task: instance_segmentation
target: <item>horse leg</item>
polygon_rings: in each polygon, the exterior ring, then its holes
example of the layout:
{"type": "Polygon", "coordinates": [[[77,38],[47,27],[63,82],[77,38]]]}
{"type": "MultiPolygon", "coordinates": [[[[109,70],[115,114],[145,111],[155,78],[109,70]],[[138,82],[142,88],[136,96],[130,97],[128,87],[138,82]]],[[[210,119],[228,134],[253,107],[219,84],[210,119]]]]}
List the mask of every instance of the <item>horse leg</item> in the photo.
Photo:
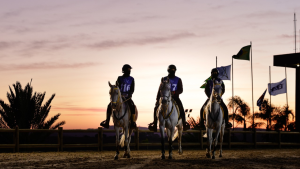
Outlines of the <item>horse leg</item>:
{"type": "Polygon", "coordinates": [[[224,123],[221,128],[220,139],[220,152],[219,157],[222,157],[222,147],[224,132],[224,127],[225,129],[224,123]]]}
{"type": "Polygon", "coordinates": [[[178,128],[179,135],[178,142],[179,149],[178,152],[179,150],[179,155],[182,155],[183,153],[181,145],[182,133],[183,127],[181,123],[177,128],[178,128]]]}
{"type": "Polygon", "coordinates": [[[165,152],[164,137],[165,137],[164,134],[164,126],[162,125],[160,125],[161,140],[161,145],[162,143],[161,147],[161,151],[162,155],[161,154],[161,159],[165,159],[165,152]]]}
{"type": "Polygon", "coordinates": [[[168,159],[172,159],[172,151],[173,147],[172,149],[172,143],[173,143],[172,139],[174,135],[174,127],[170,128],[172,129],[168,129],[169,135],[168,139],[169,138],[168,142],[169,140],[169,155],[168,159]]]}
{"type": "Polygon", "coordinates": [[[116,155],[114,156],[114,160],[118,160],[119,150],[119,127],[115,126],[114,129],[115,127],[116,141],[116,155]]]}
{"type": "Polygon", "coordinates": [[[212,157],[212,159],[215,159],[215,152],[218,141],[218,137],[220,132],[220,128],[219,126],[215,134],[213,141],[212,157]]]}
{"type": "Polygon", "coordinates": [[[124,147],[125,151],[123,157],[123,158],[127,158],[126,157],[128,153],[127,151],[128,145],[127,147],[128,143],[128,126],[125,126],[125,134],[124,132],[125,138],[124,144],[125,146],[124,147]]]}
{"type": "Polygon", "coordinates": [[[131,136],[133,131],[134,130],[130,128],[129,133],[128,139],[127,150],[127,158],[130,158],[131,157],[130,152],[130,148],[131,136]]]}
{"type": "Polygon", "coordinates": [[[207,158],[211,158],[211,153],[210,155],[211,150],[212,138],[212,129],[210,129],[206,128],[207,136],[207,144],[208,148],[206,150],[206,156],[207,158]]]}

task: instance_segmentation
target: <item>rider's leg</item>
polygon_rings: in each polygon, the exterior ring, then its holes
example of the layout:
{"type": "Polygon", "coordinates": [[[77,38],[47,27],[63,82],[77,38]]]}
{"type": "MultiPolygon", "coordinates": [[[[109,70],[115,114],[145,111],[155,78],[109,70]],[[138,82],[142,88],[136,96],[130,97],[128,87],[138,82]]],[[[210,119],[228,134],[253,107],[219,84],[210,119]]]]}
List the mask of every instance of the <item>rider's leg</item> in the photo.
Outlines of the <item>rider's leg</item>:
{"type": "Polygon", "coordinates": [[[109,128],[109,124],[112,111],[111,104],[109,103],[107,107],[106,117],[106,121],[105,119],[104,121],[100,123],[100,126],[103,126],[105,128],[109,128]]]}
{"type": "Polygon", "coordinates": [[[182,119],[183,126],[183,130],[185,131],[189,129],[190,129],[190,127],[188,123],[187,124],[186,119],[184,109],[181,101],[180,98],[176,97],[172,97],[176,102],[178,106],[180,111],[180,115],[182,119]]]}
{"type": "Polygon", "coordinates": [[[131,116],[131,126],[130,127],[132,128],[136,128],[136,124],[135,119],[136,119],[135,114],[135,105],[132,99],[129,99],[128,102],[129,108],[130,106],[131,116]]]}
{"type": "Polygon", "coordinates": [[[222,99],[221,104],[221,105],[223,109],[224,113],[225,127],[226,128],[231,128],[232,126],[233,125],[229,122],[228,118],[229,120],[228,115],[228,111],[227,107],[223,101],[222,99]]]}
{"type": "Polygon", "coordinates": [[[200,127],[199,125],[200,129],[205,129],[205,125],[204,124],[205,118],[204,111],[207,104],[209,100],[208,98],[202,107],[200,111],[200,125],[199,123],[200,127]]]}
{"type": "Polygon", "coordinates": [[[154,121],[153,122],[149,124],[148,129],[151,131],[157,132],[157,117],[156,113],[158,108],[158,104],[157,103],[154,109],[154,121]]]}

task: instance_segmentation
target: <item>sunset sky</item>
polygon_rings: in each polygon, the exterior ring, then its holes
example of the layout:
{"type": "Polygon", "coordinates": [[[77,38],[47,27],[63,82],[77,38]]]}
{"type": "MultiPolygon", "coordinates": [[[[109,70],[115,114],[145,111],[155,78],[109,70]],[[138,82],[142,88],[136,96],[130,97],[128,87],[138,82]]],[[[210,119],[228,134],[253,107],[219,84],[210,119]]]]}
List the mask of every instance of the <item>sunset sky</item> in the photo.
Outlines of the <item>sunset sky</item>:
{"type": "MultiPolygon", "coordinates": [[[[135,91],[133,95],[133,99],[139,111],[139,118],[136,125],[146,127],[153,119],[153,111],[156,96],[161,77],[166,76],[168,65],[175,64],[177,68],[176,75],[182,79],[183,85],[183,94],[179,95],[185,108],[193,109],[192,116],[197,117],[202,106],[206,99],[204,92],[200,87],[205,79],[210,76],[211,69],[216,66],[216,55],[218,59],[218,66],[226,66],[231,64],[232,55],[237,54],[241,47],[249,45],[252,40],[254,83],[254,97],[255,111],[259,111],[256,105],[257,100],[267,87],[269,80],[269,66],[272,66],[272,82],[278,82],[285,78],[284,67],[273,67],[273,55],[289,53],[294,53],[294,12],[300,22],[300,0],[254,0],[250,1],[242,0],[211,1],[207,0],[131,0],[127,1],[115,0],[92,0],[88,1],[80,0],[53,0],[49,1],[33,0],[22,1],[18,0],[12,1],[0,0],[0,73],[1,77],[0,86],[0,98],[7,102],[6,94],[10,86],[18,81],[24,86],[33,78],[32,85],[35,92],[46,92],[46,100],[55,93],[49,118],[56,114],[61,113],[59,121],[65,120],[64,129],[83,129],[99,127],[99,123],[106,118],[106,107],[109,102],[109,90],[108,81],[114,84],[118,76],[122,75],[121,67],[125,64],[129,64],[133,67],[131,75],[135,78],[135,91]]],[[[234,93],[246,101],[252,108],[250,61],[234,60],[234,93]]],[[[287,68],[288,95],[289,105],[294,111],[295,107],[295,69],[287,68]]],[[[232,94],[231,80],[225,81],[226,90],[223,96],[226,105],[232,94]]],[[[272,97],[272,104],[283,106],[286,102],[286,94],[272,97]]],[[[297,53],[300,46],[299,40],[300,24],[297,28],[297,53]]],[[[265,98],[270,98],[268,93],[265,98]]]]}

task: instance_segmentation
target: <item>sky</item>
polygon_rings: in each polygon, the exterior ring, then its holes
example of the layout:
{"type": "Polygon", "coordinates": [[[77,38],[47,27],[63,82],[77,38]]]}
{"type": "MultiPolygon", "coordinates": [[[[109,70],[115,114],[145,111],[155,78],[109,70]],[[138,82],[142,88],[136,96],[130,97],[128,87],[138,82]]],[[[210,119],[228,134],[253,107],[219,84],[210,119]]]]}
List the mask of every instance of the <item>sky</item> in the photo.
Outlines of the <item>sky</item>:
{"type": "MultiPolygon", "coordinates": [[[[206,78],[210,76],[210,70],[216,66],[216,56],[218,66],[232,65],[232,55],[237,54],[242,47],[252,43],[254,110],[258,111],[256,104],[257,100],[267,87],[269,80],[269,66],[271,66],[271,82],[278,82],[285,78],[285,68],[273,66],[273,55],[295,53],[294,30],[294,13],[300,17],[300,0],[254,0],[250,1],[242,0],[217,0],[213,1],[205,0],[130,0],[126,1],[116,0],[92,0],[88,1],[80,0],[53,0],[49,1],[31,0],[24,1],[18,0],[10,1],[0,0],[0,73],[1,77],[0,86],[0,99],[7,101],[6,94],[10,87],[18,81],[24,86],[32,80],[33,89],[37,92],[46,92],[46,100],[50,98],[52,94],[56,93],[48,119],[60,112],[59,121],[65,120],[64,129],[77,129],[98,128],[100,122],[106,119],[106,107],[110,101],[108,81],[115,83],[117,77],[122,75],[121,67],[125,64],[129,64],[133,67],[131,74],[135,79],[135,91],[133,95],[133,99],[139,111],[137,125],[144,127],[153,120],[153,112],[157,92],[161,78],[167,75],[167,65],[174,64],[177,68],[176,76],[182,79],[184,92],[180,95],[184,108],[193,110],[191,116],[196,118],[199,114],[200,110],[206,99],[205,91],[200,88],[206,78]]],[[[234,94],[240,96],[252,109],[251,61],[233,60],[234,94]]],[[[288,101],[291,108],[295,110],[295,69],[287,68],[288,101]]],[[[281,106],[286,105],[286,94],[272,96],[272,105],[281,106]]],[[[223,98],[226,105],[232,94],[232,81],[226,79],[225,83],[226,89],[223,98]]],[[[299,35],[300,27],[297,22],[297,52],[300,51],[299,35]]],[[[270,98],[268,93],[265,98],[270,98]]],[[[110,125],[114,125],[111,119],[110,125]]]]}

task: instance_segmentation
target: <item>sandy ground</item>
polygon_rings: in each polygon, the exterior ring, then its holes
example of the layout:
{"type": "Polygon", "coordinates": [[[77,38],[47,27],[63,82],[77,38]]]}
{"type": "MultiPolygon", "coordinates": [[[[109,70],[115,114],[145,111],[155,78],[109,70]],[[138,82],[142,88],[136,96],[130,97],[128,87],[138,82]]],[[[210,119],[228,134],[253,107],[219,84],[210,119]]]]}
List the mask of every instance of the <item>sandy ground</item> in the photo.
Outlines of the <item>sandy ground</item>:
{"type": "MultiPolygon", "coordinates": [[[[164,160],[160,160],[160,150],[154,150],[149,151],[145,150],[132,150],[130,159],[121,158],[118,160],[113,160],[115,152],[111,151],[95,152],[97,151],[71,152],[43,152],[9,153],[0,153],[0,168],[99,168],[103,169],[120,168],[130,168],[134,169],[141,168],[145,169],[156,168],[170,168],[174,169],[181,168],[191,169],[196,168],[203,168],[207,169],[212,168],[237,168],[241,169],[256,168],[277,168],[281,169],[300,168],[300,149],[269,149],[265,150],[259,149],[249,149],[245,150],[223,150],[223,157],[219,158],[217,155],[215,160],[205,158],[205,150],[184,150],[183,155],[178,155],[177,150],[173,152],[173,160],[168,159],[164,160]]],[[[123,151],[120,155],[123,156],[123,151]]]]}

